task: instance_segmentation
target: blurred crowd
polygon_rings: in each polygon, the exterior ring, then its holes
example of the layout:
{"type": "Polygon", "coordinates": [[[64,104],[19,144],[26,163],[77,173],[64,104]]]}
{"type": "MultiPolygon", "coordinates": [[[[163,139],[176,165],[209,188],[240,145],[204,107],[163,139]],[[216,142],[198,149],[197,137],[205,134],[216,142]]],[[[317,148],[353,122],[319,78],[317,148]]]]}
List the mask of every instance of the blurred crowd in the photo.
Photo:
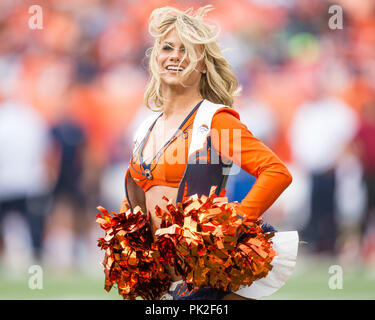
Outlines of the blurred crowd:
{"type": "MultiPolygon", "coordinates": [[[[46,0],[37,2],[42,10],[42,29],[34,29],[29,26],[33,1],[1,0],[0,8],[0,265],[22,266],[27,261],[41,261],[57,268],[87,267],[102,256],[96,245],[96,238],[103,235],[95,223],[96,207],[100,205],[117,212],[124,196],[124,176],[132,145],[132,134],[139,123],[150,111],[143,106],[143,93],[148,80],[146,50],[153,44],[146,27],[152,9],[168,5],[185,8],[214,4],[208,18],[221,26],[220,44],[244,91],[234,104],[243,121],[254,135],[266,143],[286,163],[294,178],[293,183],[263,217],[280,230],[298,230],[307,250],[313,254],[324,254],[375,265],[375,2],[371,0],[337,0],[333,2],[322,0],[217,0],[213,1],[113,0],[46,0]],[[343,19],[342,28],[332,28],[329,23],[333,15],[328,8],[334,4],[342,7],[343,19]]],[[[230,200],[240,200],[255,180],[242,172],[229,178],[228,189],[230,200]]]]}

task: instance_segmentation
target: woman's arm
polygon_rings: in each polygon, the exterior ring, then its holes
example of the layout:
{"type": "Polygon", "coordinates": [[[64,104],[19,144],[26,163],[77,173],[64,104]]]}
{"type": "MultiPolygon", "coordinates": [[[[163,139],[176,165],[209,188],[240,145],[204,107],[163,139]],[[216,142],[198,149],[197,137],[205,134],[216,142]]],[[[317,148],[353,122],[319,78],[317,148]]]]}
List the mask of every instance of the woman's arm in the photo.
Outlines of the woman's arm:
{"type": "Polygon", "coordinates": [[[231,159],[237,165],[250,174],[257,178],[255,183],[247,195],[241,202],[238,210],[240,214],[246,214],[248,219],[255,220],[261,216],[276,200],[292,181],[292,176],[286,167],[274,152],[262,143],[259,139],[255,138],[245,125],[239,119],[238,113],[232,109],[225,108],[220,110],[214,115],[211,128],[216,134],[212,134],[212,144],[218,152],[220,156],[231,159]]]}

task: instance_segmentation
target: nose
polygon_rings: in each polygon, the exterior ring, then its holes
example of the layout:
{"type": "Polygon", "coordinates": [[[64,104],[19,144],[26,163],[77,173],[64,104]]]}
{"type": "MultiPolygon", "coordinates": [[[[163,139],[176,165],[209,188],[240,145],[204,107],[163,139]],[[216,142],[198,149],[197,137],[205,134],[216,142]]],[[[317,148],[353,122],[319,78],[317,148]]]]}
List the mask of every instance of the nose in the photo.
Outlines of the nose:
{"type": "Polygon", "coordinates": [[[182,56],[181,50],[180,50],[176,48],[175,50],[174,48],[170,54],[169,58],[172,62],[173,61],[179,62],[181,60],[182,56]]]}

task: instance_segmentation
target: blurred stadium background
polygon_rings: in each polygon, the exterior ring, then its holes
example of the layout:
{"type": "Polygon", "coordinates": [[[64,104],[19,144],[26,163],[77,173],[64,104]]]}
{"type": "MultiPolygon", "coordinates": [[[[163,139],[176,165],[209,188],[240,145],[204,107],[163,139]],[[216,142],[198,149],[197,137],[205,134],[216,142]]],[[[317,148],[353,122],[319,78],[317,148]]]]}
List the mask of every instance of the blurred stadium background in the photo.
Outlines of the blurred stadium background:
{"type": "MultiPolygon", "coordinates": [[[[295,273],[283,288],[269,299],[375,299],[375,3],[371,0],[251,0],[213,1],[51,0],[37,1],[43,13],[42,29],[31,29],[29,23],[36,11],[29,11],[34,1],[2,0],[0,4],[0,299],[121,299],[114,288],[109,294],[104,291],[104,276],[101,264],[103,253],[96,247],[96,239],[103,234],[95,222],[96,206],[101,205],[110,210],[118,210],[124,195],[124,173],[130,156],[132,131],[149,111],[143,107],[143,91],[148,79],[145,51],[152,43],[147,31],[147,19],[153,9],[167,5],[186,8],[213,4],[215,9],[208,15],[222,27],[220,44],[243,88],[243,94],[235,101],[242,120],[254,134],[275,151],[291,170],[294,182],[263,217],[280,231],[297,230],[305,244],[301,245],[295,273]],[[40,265],[43,269],[43,289],[32,290],[29,286],[31,265],[40,265]],[[335,274],[329,272],[331,266],[339,266],[342,271],[343,288],[334,290],[329,284],[335,274]],[[329,20],[339,26],[339,20],[331,18],[340,11],[328,12],[331,5],[338,5],[343,14],[342,28],[336,29],[329,25],[329,20]]],[[[254,180],[242,173],[230,177],[227,190],[231,200],[240,200],[254,180]]]]}

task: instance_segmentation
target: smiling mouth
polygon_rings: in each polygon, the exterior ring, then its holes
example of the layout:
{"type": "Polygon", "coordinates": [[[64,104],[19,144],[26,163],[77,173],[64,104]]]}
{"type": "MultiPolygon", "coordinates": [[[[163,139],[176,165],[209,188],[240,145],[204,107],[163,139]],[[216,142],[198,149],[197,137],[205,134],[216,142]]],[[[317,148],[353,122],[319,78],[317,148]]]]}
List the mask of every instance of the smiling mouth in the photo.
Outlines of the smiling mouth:
{"type": "Polygon", "coordinates": [[[167,66],[166,69],[169,72],[175,73],[176,72],[181,72],[185,69],[180,67],[174,66],[167,66]]]}

